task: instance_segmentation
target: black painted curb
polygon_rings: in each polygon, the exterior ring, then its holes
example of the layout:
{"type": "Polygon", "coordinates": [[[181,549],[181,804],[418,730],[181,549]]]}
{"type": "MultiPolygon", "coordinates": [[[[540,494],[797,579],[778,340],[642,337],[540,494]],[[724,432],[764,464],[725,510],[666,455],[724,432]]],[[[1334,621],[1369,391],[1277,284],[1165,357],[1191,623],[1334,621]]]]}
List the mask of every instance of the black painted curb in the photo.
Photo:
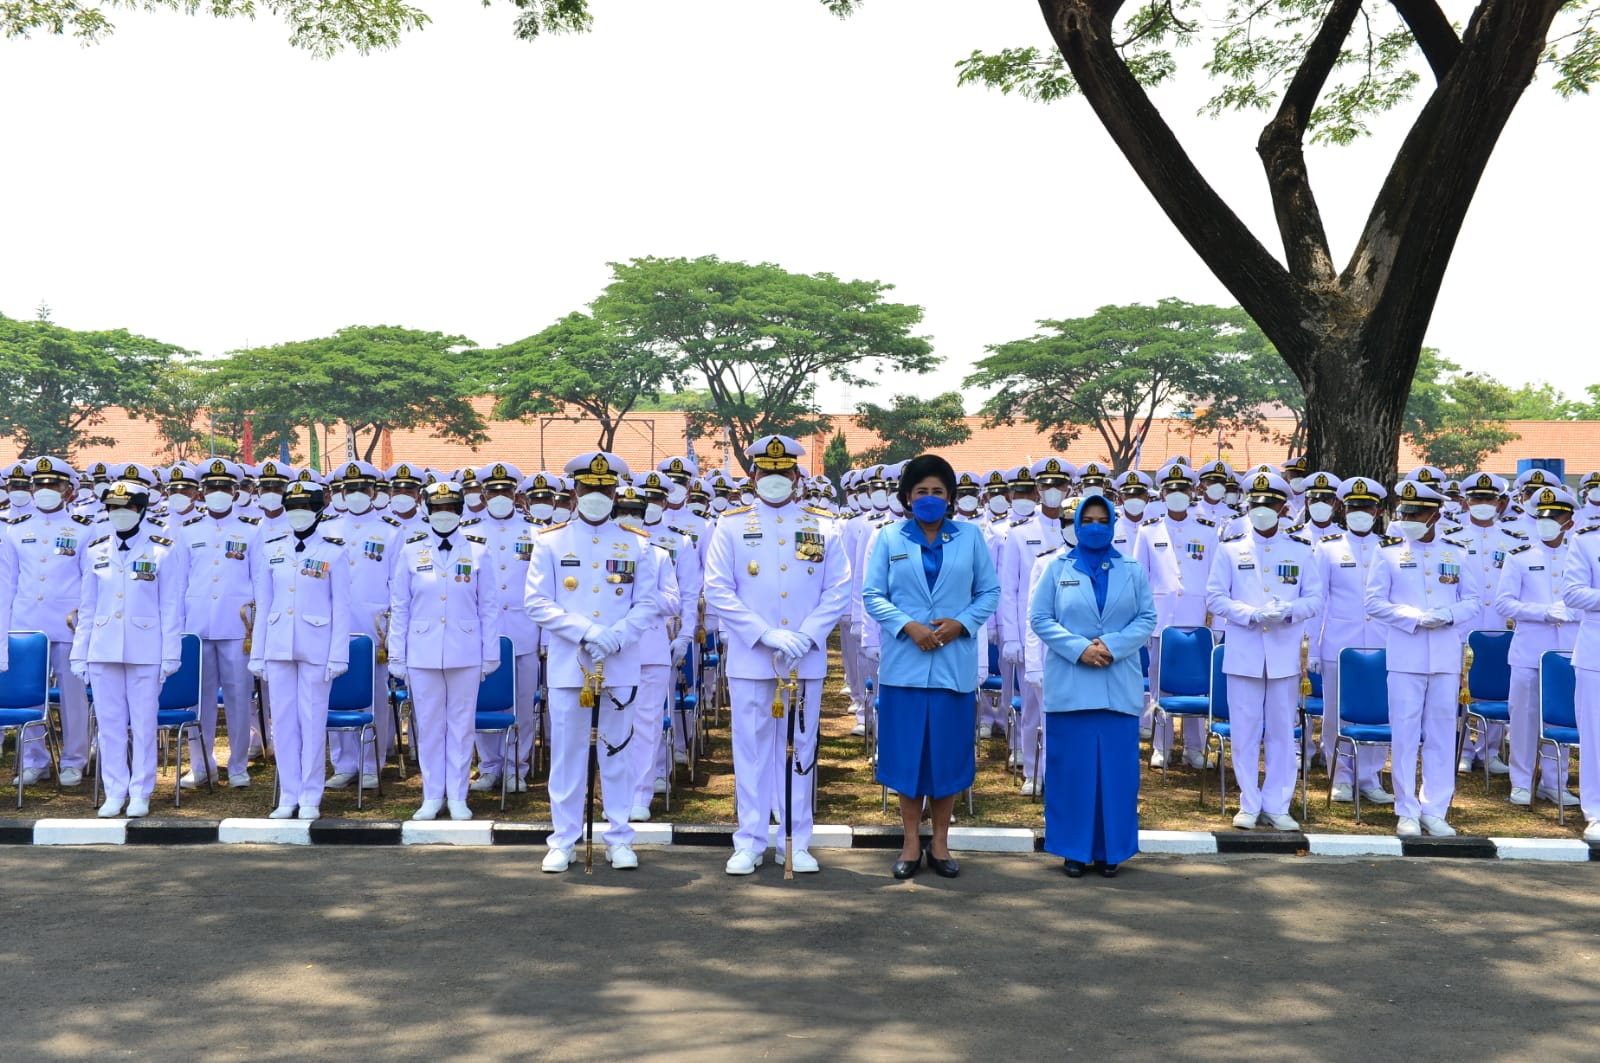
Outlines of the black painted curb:
{"type": "Polygon", "coordinates": [[[402,824],[398,821],[369,821],[321,819],[312,822],[309,831],[312,844],[377,846],[384,845],[400,845],[402,841],[402,824]]]}
{"type": "Polygon", "coordinates": [[[696,825],[686,825],[672,824],[672,842],[673,846],[730,847],[737,829],[735,825],[710,824],[696,825]]]}
{"type": "Polygon", "coordinates": [[[0,844],[11,845],[32,845],[35,819],[22,819],[10,820],[0,820],[0,844]]]}
{"type": "Polygon", "coordinates": [[[161,819],[140,818],[127,821],[125,845],[189,845],[218,843],[221,820],[161,819]]]}
{"type": "MultiPolygon", "coordinates": [[[[1402,838],[1402,855],[1410,857],[1498,859],[1498,849],[1492,840],[1486,837],[1459,837],[1430,837],[1402,838]]],[[[1595,859],[1591,849],[1591,860],[1595,859]]]]}
{"type": "Polygon", "coordinates": [[[1271,831],[1245,831],[1223,832],[1212,832],[1216,842],[1218,854],[1293,855],[1310,852],[1310,844],[1303,832],[1271,831]]]}
{"type": "Polygon", "coordinates": [[[553,831],[553,824],[529,822],[495,822],[492,827],[491,840],[493,845],[547,845],[549,836],[553,831]]]}

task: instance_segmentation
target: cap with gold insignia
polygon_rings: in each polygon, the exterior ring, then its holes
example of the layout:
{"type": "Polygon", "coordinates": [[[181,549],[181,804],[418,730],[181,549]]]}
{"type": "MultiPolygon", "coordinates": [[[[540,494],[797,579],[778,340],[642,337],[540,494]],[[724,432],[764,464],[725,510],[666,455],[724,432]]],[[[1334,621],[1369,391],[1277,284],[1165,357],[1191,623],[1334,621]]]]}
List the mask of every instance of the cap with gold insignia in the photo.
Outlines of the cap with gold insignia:
{"type": "Polygon", "coordinates": [[[1012,489],[1031,490],[1037,485],[1030,465],[1022,465],[1010,469],[1006,474],[1007,483],[1012,489]]]}
{"type": "Polygon", "coordinates": [[[1387,489],[1376,480],[1364,477],[1355,477],[1343,480],[1337,492],[1338,498],[1347,504],[1357,505],[1380,504],[1387,496],[1387,489]]]}
{"type": "Polygon", "coordinates": [[[1130,469],[1125,471],[1116,478],[1114,485],[1119,491],[1126,493],[1131,490],[1143,490],[1148,492],[1154,486],[1150,477],[1142,472],[1130,469]]]}
{"type": "Polygon", "coordinates": [[[635,483],[634,488],[639,495],[648,501],[660,501],[666,499],[669,480],[666,474],[653,470],[648,472],[635,483]]]}
{"type": "Polygon", "coordinates": [[[1077,476],[1077,467],[1059,456],[1051,456],[1034,462],[1030,470],[1036,482],[1040,484],[1070,484],[1077,476]]]}
{"type": "Polygon", "coordinates": [[[1496,499],[1505,493],[1508,485],[1504,479],[1491,473],[1480,471],[1463,478],[1460,482],[1462,492],[1467,498],[1496,499]]]}
{"type": "Polygon", "coordinates": [[[1308,495],[1336,495],[1341,485],[1340,478],[1327,471],[1318,471],[1305,476],[1304,492],[1308,495]]]}
{"type": "Polygon", "coordinates": [[[674,482],[685,485],[699,473],[698,464],[692,457],[674,455],[663,460],[656,466],[656,470],[674,482]]]}
{"type": "Polygon", "coordinates": [[[1308,469],[1308,459],[1304,455],[1291,458],[1284,463],[1283,472],[1286,478],[1291,479],[1305,477],[1308,469]]]}
{"type": "Polygon", "coordinates": [[[1079,483],[1084,486],[1091,487],[1105,487],[1111,485],[1111,467],[1109,463],[1098,460],[1093,460],[1081,466],[1078,472],[1079,483]]]}
{"type": "Polygon", "coordinates": [[[285,484],[292,479],[294,471],[292,467],[276,460],[270,460],[260,463],[256,470],[255,478],[261,486],[285,484]]]}
{"type": "Polygon", "coordinates": [[[616,455],[605,451],[594,451],[581,454],[570,460],[565,467],[565,473],[581,485],[593,487],[616,486],[622,476],[628,473],[628,466],[616,455]]]}
{"type": "Polygon", "coordinates": [[[102,501],[108,508],[131,507],[143,509],[148,502],[150,489],[143,483],[131,480],[118,480],[109,487],[102,501]]]}
{"type": "Polygon", "coordinates": [[[400,462],[390,467],[385,473],[392,486],[418,488],[424,486],[423,474],[427,471],[422,467],[410,462],[400,462]]]}
{"type": "Polygon", "coordinates": [[[1536,514],[1550,513],[1559,516],[1567,516],[1575,512],[1578,503],[1576,497],[1563,486],[1546,486],[1538,489],[1529,500],[1530,506],[1536,514]]]}
{"type": "Polygon", "coordinates": [[[1272,504],[1286,502],[1291,492],[1290,486],[1284,478],[1272,472],[1255,472],[1242,483],[1248,501],[1272,504]]]}
{"type": "Polygon", "coordinates": [[[709,501],[710,495],[710,489],[704,478],[696,478],[690,481],[688,491],[689,500],[704,502],[709,501]]]}
{"type": "Polygon", "coordinates": [[[805,456],[806,450],[796,439],[782,435],[769,435],[756,440],[745,449],[745,456],[758,471],[786,471],[797,467],[799,459],[805,456]]]}
{"type": "Polygon", "coordinates": [[[325,507],[328,487],[323,477],[309,470],[300,470],[305,478],[296,477],[283,492],[284,498],[283,504],[285,509],[294,509],[311,508],[320,510],[325,507]]]}
{"type": "Polygon", "coordinates": [[[342,485],[347,488],[353,485],[368,486],[375,483],[382,477],[382,473],[375,465],[359,460],[349,460],[340,464],[335,470],[342,485]]]}
{"type": "Polygon", "coordinates": [[[424,503],[431,509],[437,507],[453,504],[458,507],[464,505],[464,492],[461,485],[446,479],[439,479],[424,487],[421,492],[424,503]]]}
{"type": "Polygon", "coordinates": [[[214,482],[219,483],[226,483],[231,486],[236,484],[241,474],[240,466],[233,462],[220,458],[210,458],[200,464],[199,469],[199,479],[202,484],[214,482]]]}
{"type": "Polygon", "coordinates": [[[75,484],[76,475],[70,464],[59,458],[44,454],[33,461],[30,479],[33,484],[54,483],[75,484]]]}
{"type": "Polygon", "coordinates": [[[155,485],[158,481],[153,471],[148,467],[135,462],[113,464],[111,467],[112,479],[125,480],[141,483],[148,487],[155,485]]]}
{"type": "Polygon", "coordinates": [[[1597,488],[1600,488],[1600,470],[1585,473],[1580,483],[1580,488],[1585,491],[1597,488]]]}
{"type": "Polygon", "coordinates": [[[970,472],[960,472],[957,477],[956,487],[958,494],[970,495],[979,493],[980,485],[976,476],[970,472]]]}
{"type": "Polygon", "coordinates": [[[1519,474],[1516,480],[1514,489],[1519,493],[1529,492],[1547,486],[1563,486],[1561,478],[1550,470],[1539,468],[1531,468],[1519,474]]]}
{"type": "Polygon", "coordinates": [[[309,484],[326,487],[326,479],[320,472],[307,468],[291,470],[289,482],[309,484]]]}
{"type": "Polygon", "coordinates": [[[166,482],[170,488],[190,488],[198,490],[200,483],[198,470],[190,463],[186,461],[180,461],[172,464],[166,471],[166,482]]]}
{"type": "Polygon", "coordinates": [[[1437,491],[1441,489],[1446,477],[1442,470],[1437,467],[1426,465],[1420,465],[1401,478],[1402,483],[1408,481],[1429,487],[1437,491]]]}
{"type": "Polygon", "coordinates": [[[1446,500],[1444,496],[1435,485],[1416,480],[1408,479],[1397,485],[1394,497],[1397,512],[1409,509],[1413,511],[1433,509],[1439,509],[1446,500]]]}
{"type": "Polygon", "coordinates": [[[1181,456],[1170,461],[1160,469],[1156,478],[1162,487],[1175,486],[1193,486],[1196,482],[1195,474],[1181,456]]]}
{"type": "Polygon", "coordinates": [[[522,476],[519,470],[513,465],[503,462],[496,462],[476,469],[475,475],[477,481],[483,488],[498,487],[516,487],[522,476]]]}
{"type": "Polygon", "coordinates": [[[1225,460],[1217,459],[1199,467],[1198,473],[1200,482],[1204,483],[1215,482],[1225,482],[1235,477],[1235,469],[1225,460]]]}
{"type": "Polygon", "coordinates": [[[992,494],[1004,492],[1009,486],[1005,471],[996,469],[988,472],[984,478],[983,485],[985,492],[992,494]]]}
{"type": "Polygon", "coordinates": [[[30,485],[33,462],[24,460],[13,463],[8,469],[7,476],[7,486],[12,489],[26,490],[30,485]]]}

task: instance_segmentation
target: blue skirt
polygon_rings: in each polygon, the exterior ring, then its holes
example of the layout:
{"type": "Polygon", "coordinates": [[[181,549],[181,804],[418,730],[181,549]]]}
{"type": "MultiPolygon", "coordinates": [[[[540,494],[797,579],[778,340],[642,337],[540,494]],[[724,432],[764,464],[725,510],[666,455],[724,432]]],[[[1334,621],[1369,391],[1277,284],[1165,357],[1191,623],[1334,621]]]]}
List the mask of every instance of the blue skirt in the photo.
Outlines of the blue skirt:
{"type": "Polygon", "coordinates": [[[975,777],[976,694],[946,689],[884,686],[879,689],[877,781],[902,796],[939,798],[957,794],[971,786],[975,777]]]}
{"type": "Polygon", "coordinates": [[[1085,863],[1121,864],[1138,852],[1138,795],[1140,776],[1138,715],[1103,710],[1046,713],[1045,850],[1060,857],[1085,863]]]}

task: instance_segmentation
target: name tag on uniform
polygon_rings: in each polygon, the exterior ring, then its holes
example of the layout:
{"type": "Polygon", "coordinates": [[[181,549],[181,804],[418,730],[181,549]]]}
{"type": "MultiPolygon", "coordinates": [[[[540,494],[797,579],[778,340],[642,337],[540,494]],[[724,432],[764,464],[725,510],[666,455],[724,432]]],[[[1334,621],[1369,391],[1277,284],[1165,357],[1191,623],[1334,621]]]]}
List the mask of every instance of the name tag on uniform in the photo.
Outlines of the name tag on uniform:
{"type": "Polygon", "coordinates": [[[414,570],[417,573],[431,572],[433,569],[433,564],[430,562],[426,562],[416,566],[414,570]]]}
{"type": "Polygon", "coordinates": [[[904,553],[901,554],[891,555],[889,559],[892,562],[901,561],[907,559],[909,555],[904,553]]]}
{"type": "Polygon", "coordinates": [[[108,568],[110,567],[110,561],[99,561],[94,564],[94,569],[98,570],[108,568]]]}
{"type": "Polygon", "coordinates": [[[1532,572],[1541,571],[1545,571],[1545,566],[1540,565],[1538,566],[1529,566],[1528,571],[1532,572]]]}
{"type": "Polygon", "coordinates": [[[1033,546],[1041,545],[1041,539],[1033,539],[1031,540],[1026,540],[1026,545],[1035,545],[1033,546]]]}
{"type": "Polygon", "coordinates": [[[1413,569],[1417,568],[1417,564],[1414,562],[1401,562],[1398,566],[1402,569],[1413,569]]]}
{"type": "Polygon", "coordinates": [[[1357,567],[1356,563],[1352,561],[1347,562],[1341,562],[1339,566],[1341,568],[1352,568],[1357,567]]]}
{"type": "Polygon", "coordinates": [[[20,540],[21,544],[32,544],[38,542],[35,536],[30,535],[20,540]]]}
{"type": "Polygon", "coordinates": [[[743,533],[743,538],[747,540],[754,539],[760,539],[764,536],[762,532],[757,531],[755,532],[747,532],[743,533]]]}
{"type": "Polygon", "coordinates": [[[1072,579],[1070,580],[1064,580],[1060,582],[1060,586],[1070,587],[1081,585],[1081,581],[1076,579],[1072,579]]]}
{"type": "Polygon", "coordinates": [[[1159,548],[1164,548],[1168,546],[1168,542],[1160,542],[1158,541],[1153,544],[1154,547],[1159,548]]]}
{"type": "Polygon", "coordinates": [[[1255,569],[1255,565],[1252,561],[1247,563],[1242,563],[1237,566],[1239,571],[1247,571],[1255,569]]]}
{"type": "Polygon", "coordinates": [[[208,547],[210,543],[203,541],[193,541],[190,545],[190,549],[202,549],[208,547]]]}
{"type": "Polygon", "coordinates": [[[581,567],[581,563],[579,559],[575,558],[562,558],[560,561],[560,566],[565,567],[581,567]]]}
{"type": "Polygon", "coordinates": [[[269,565],[274,565],[284,563],[285,558],[281,553],[270,558],[268,562],[269,565]]]}

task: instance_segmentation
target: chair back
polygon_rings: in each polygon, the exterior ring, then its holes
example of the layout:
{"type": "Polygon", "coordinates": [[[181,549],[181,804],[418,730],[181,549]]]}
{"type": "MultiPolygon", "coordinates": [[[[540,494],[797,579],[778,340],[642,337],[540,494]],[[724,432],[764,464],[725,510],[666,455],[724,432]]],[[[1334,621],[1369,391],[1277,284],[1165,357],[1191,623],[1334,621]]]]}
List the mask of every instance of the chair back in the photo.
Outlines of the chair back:
{"type": "Polygon", "coordinates": [[[9,670],[0,674],[0,709],[24,709],[45,707],[49,695],[48,677],[49,661],[49,636],[41,631],[13,631],[8,634],[9,650],[9,670]]]}
{"type": "Polygon", "coordinates": [[[1339,713],[1341,725],[1389,725],[1390,721],[1387,687],[1386,651],[1381,648],[1346,648],[1341,650],[1337,664],[1339,671],[1339,713]]]}
{"type": "Polygon", "coordinates": [[[1211,655],[1214,642],[1211,630],[1204,627],[1191,628],[1170,626],[1161,631],[1160,652],[1159,697],[1172,696],[1207,696],[1210,690],[1211,655]]]}
{"type": "Polygon", "coordinates": [[[1225,645],[1217,645],[1212,649],[1210,679],[1210,712],[1212,721],[1221,722],[1229,721],[1229,706],[1227,698],[1227,687],[1226,676],[1223,670],[1225,645]]]}
{"type": "Polygon", "coordinates": [[[1323,677],[1320,672],[1311,672],[1309,675],[1311,689],[1309,697],[1320,699],[1324,698],[1324,690],[1323,677]]]}
{"type": "Polygon", "coordinates": [[[1141,646],[1139,651],[1142,676],[1148,681],[1150,670],[1150,656],[1148,644],[1141,646]]]}
{"type": "Polygon", "coordinates": [[[1468,647],[1472,650],[1473,658],[1468,675],[1468,693],[1472,701],[1504,702],[1509,699],[1511,671],[1508,660],[1509,649],[1514,633],[1506,630],[1474,630],[1468,636],[1468,647]]]}
{"type": "Polygon", "coordinates": [[[987,674],[993,676],[1001,676],[1000,645],[992,639],[988,643],[987,668],[987,674]]]}
{"type": "Polygon", "coordinates": [[[349,663],[346,671],[334,680],[329,691],[329,711],[360,712],[371,711],[374,697],[375,648],[373,639],[369,635],[352,633],[349,638],[349,663]]]}
{"type": "Polygon", "coordinates": [[[515,678],[515,656],[512,642],[509,636],[501,635],[499,639],[500,666],[480,683],[476,708],[477,712],[502,712],[514,710],[516,685],[515,678]]]}
{"type": "Polygon", "coordinates": [[[180,637],[180,668],[163,681],[159,695],[158,708],[163,711],[184,710],[198,710],[202,702],[201,681],[201,645],[199,635],[192,633],[183,633],[180,637]]]}
{"type": "Polygon", "coordinates": [[[1539,671],[1539,688],[1541,723],[1546,727],[1576,728],[1575,697],[1575,671],[1572,665],[1570,651],[1549,650],[1542,654],[1539,671]]]}

